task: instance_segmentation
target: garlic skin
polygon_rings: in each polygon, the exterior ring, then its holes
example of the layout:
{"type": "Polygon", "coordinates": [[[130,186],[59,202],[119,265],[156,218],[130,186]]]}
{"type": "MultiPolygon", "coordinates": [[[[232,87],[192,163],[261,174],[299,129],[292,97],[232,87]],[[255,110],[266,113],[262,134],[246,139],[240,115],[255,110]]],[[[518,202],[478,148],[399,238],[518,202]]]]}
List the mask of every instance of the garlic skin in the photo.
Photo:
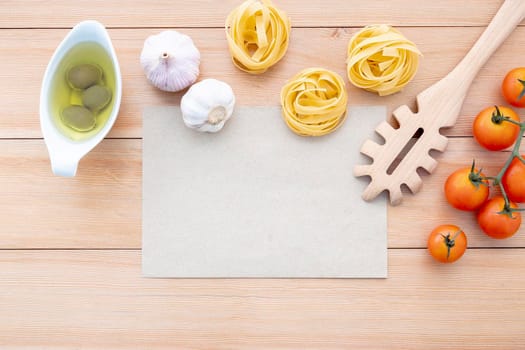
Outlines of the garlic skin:
{"type": "Polygon", "coordinates": [[[194,83],[199,75],[200,53],[189,36],[185,35],[173,30],[168,30],[155,35],[150,36],[145,40],[143,49],[139,60],[148,79],[153,85],[162,90],[173,92],[182,90],[194,83]]]}
{"type": "Polygon", "coordinates": [[[227,83],[214,79],[205,79],[193,85],[181,99],[181,109],[183,120],[186,126],[202,132],[216,132],[222,129],[227,120],[232,116],[235,103],[235,97],[232,88],[227,83]]]}

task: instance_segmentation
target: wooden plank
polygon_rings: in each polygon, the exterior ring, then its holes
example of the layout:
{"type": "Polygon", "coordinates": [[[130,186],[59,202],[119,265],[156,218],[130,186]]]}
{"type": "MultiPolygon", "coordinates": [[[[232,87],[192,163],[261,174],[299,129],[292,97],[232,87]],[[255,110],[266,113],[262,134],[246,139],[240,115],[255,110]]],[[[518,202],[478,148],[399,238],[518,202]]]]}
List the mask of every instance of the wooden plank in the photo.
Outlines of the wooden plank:
{"type": "MultiPolygon", "coordinates": [[[[136,0],[126,1],[79,0],[74,2],[63,0],[56,0],[51,3],[34,0],[4,0],[0,4],[0,28],[11,28],[70,27],[86,18],[98,20],[110,27],[222,27],[228,12],[243,2],[239,0],[213,1],[202,0],[185,2],[181,5],[174,5],[173,1],[161,0],[150,2],[143,2],[136,0]]],[[[382,0],[369,0],[365,2],[353,0],[343,2],[336,0],[314,1],[286,0],[288,1],[275,1],[276,6],[288,13],[294,26],[361,26],[376,23],[388,23],[400,26],[473,26],[486,25],[498,8],[502,1],[486,0],[464,0],[460,7],[455,0],[438,0],[430,2],[421,2],[416,6],[409,0],[390,0],[387,7],[382,0]]]]}
{"type": "MultiPolygon", "coordinates": [[[[69,179],[52,176],[46,149],[42,140],[0,140],[0,162],[2,169],[0,176],[0,211],[2,215],[2,229],[0,233],[0,248],[139,248],[141,244],[141,208],[142,140],[107,139],[81,161],[77,177],[69,179]]],[[[389,247],[404,248],[425,247],[428,234],[435,226],[445,223],[457,224],[467,232],[470,247],[525,247],[525,226],[512,238],[500,241],[487,238],[477,226],[473,214],[457,211],[447,205],[441,189],[447,176],[457,168],[469,166],[473,157],[490,174],[496,174],[498,164],[504,164],[506,153],[484,151],[470,138],[452,138],[446,153],[438,157],[440,164],[434,175],[426,178],[423,189],[417,196],[407,196],[402,205],[389,208],[388,217],[389,247]]]]}
{"type": "Polygon", "coordinates": [[[29,247],[37,248],[54,247],[64,248],[109,247],[140,247],[141,217],[141,183],[142,165],[140,140],[105,140],[100,144],[80,162],[78,176],[71,178],[56,177],[52,175],[48,154],[42,140],[11,141],[4,140],[0,143],[2,168],[0,184],[2,228],[1,232],[2,248],[29,247]]]}
{"type": "MultiPolygon", "coordinates": [[[[345,67],[346,49],[349,40],[356,29],[301,29],[293,30],[290,48],[284,60],[264,75],[253,76],[240,71],[231,63],[223,31],[219,29],[184,29],[184,33],[191,35],[202,52],[201,78],[214,77],[230,83],[234,89],[239,105],[279,105],[279,92],[285,81],[303,68],[320,65],[338,72],[347,80],[345,67]]],[[[47,30],[0,30],[0,76],[4,77],[0,89],[2,108],[0,112],[0,138],[41,137],[38,115],[40,87],[45,68],[55,48],[68,31],[64,29],[47,30]],[[31,45],[28,53],[28,41],[31,45]]],[[[402,31],[419,46],[424,55],[418,74],[403,92],[387,97],[380,97],[349,85],[349,103],[353,105],[386,105],[390,111],[404,103],[414,108],[416,95],[448,73],[462,57],[481,32],[482,28],[406,28],[402,31]]],[[[167,93],[159,91],[148,83],[139,64],[139,58],[144,39],[151,34],[158,33],[158,29],[114,29],[110,31],[121,64],[124,92],[119,118],[109,137],[141,137],[141,115],[143,107],[149,105],[177,105],[183,93],[167,93]]],[[[458,125],[447,133],[455,135],[471,135],[471,118],[486,106],[503,102],[499,89],[500,81],[509,68],[523,65],[515,48],[525,46],[525,28],[519,28],[481,71],[465,102],[458,125]]]]}
{"type": "Polygon", "coordinates": [[[200,279],[141,279],[140,251],[0,251],[0,310],[1,348],[48,349],[204,349],[401,349],[479,349],[488,347],[502,349],[521,349],[524,343],[525,305],[523,298],[525,287],[525,249],[476,249],[470,251],[456,264],[447,266],[434,262],[424,250],[389,250],[389,278],[385,280],[227,279],[204,280],[200,279]]]}

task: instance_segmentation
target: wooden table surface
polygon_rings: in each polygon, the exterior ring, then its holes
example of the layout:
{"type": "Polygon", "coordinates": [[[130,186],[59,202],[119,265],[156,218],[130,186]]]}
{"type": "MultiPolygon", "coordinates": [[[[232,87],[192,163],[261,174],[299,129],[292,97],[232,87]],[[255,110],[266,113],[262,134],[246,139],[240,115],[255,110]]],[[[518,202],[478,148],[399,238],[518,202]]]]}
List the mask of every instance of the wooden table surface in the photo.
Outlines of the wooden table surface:
{"type": "Polygon", "coordinates": [[[240,105],[279,105],[278,94],[283,83],[302,68],[321,65],[345,76],[346,43],[362,25],[384,23],[395,25],[420,48],[424,55],[416,78],[401,93],[381,98],[348,85],[351,105],[386,105],[390,111],[404,102],[413,106],[416,94],[445,75],[464,56],[502,2],[498,0],[379,1],[335,0],[312,1],[282,0],[276,4],[290,15],[293,25],[289,50],[283,61],[262,76],[249,76],[231,65],[223,28],[226,15],[239,1],[120,0],[30,1],[1,0],[0,4],[0,159],[0,349],[439,349],[525,349],[525,228],[508,240],[498,241],[487,238],[478,228],[472,215],[455,211],[446,205],[441,189],[448,173],[475,160],[489,173],[495,173],[507,156],[505,152],[488,153],[473,142],[470,127],[474,115],[486,106],[503,102],[498,84],[508,69],[525,64],[525,27],[520,26],[480,72],[469,93],[456,126],[445,132],[451,137],[448,150],[437,157],[440,162],[435,174],[426,178],[422,192],[407,198],[401,206],[388,208],[388,244],[389,278],[384,280],[246,279],[146,279],[141,277],[141,116],[144,105],[177,105],[182,94],[160,92],[147,83],[138,61],[145,37],[171,27],[191,36],[202,53],[201,78],[214,77],[232,84],[240,105]],[[107,26],[121,64],[124,92],[120,115],[108,138],[81,161],[77,177],[70,179],[53,177],[39,125],[39,91],[43,73],[53,51],[72,26],[83,19],[97,19],[107,26]],[[456,223],[468,233],[469,249],[461,261],[451,266],[435,263],[424,250],[429,231],[440,223],[456,223]]]}

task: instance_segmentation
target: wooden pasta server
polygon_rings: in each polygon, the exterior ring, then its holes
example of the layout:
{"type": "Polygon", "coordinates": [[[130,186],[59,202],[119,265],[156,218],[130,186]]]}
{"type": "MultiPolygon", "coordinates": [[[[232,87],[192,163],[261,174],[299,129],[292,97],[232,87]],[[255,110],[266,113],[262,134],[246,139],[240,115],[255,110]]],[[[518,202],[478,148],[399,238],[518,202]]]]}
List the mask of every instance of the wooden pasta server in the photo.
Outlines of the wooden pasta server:
{"type": "Polygon", "coordinates": [[[483,65],[514,29],[525,18],[525,0],[506,0],[476,43],[458,65],[444,78],[417,95],[418,112],[414,113],[408,106],[404,105],[393,111],[393,115],[399,124],[399,128],[394,128],[385,120],[374,129],[384,140],[384,145],[368,140],[362,145],[361,153],[373,159],[371,164],[357,165],[354,169],[355,177],[368,176],[372,179],[361,196],[366,201],[372,200],[385,190],[389,192],[391,205],[397,205],[402,201],[403,195],[401,188],[405,184],[413,194],[421,189],[422,180],[417,171],[421,168],[432,174],[438,162],[428,153],[432,150],[444,151],[449,140],[439,132],[441,128],[451,127],[455,124],[465,97],[472,82],[483,65]]]}

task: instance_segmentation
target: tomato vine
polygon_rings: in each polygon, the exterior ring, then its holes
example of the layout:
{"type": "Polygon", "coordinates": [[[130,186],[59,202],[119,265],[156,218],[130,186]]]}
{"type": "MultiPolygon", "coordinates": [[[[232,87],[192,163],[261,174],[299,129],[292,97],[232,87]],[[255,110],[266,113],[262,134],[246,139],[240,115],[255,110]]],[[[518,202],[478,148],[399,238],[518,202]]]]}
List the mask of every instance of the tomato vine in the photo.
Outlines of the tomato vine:
{"type": "MultiPolygon", "coordinates": [[[[525,160],[520,153],[520,148],[523,137],[525,133],[525,123],[518,122],[502,114],[496,105],[491,119],[495,123],[510,123],[519,126],[519,132],[510,155],[503,166],[495,177],[485,176],[484,179],[487,180],[492,181],[493,186],[498,186],[505,201],[504,207],[500,213],[512,216],[512,212],[524,211],[525,209],[521,208],[512,208],[507,194],[502,182],[502,179],[514,159],[519,159],[525,165],[525,160]]],[[[480,173],[475,173],[471,171],[472,177],[480,173]]],[[[474,161],[473,166],[474,168],[474,161]]]]}

